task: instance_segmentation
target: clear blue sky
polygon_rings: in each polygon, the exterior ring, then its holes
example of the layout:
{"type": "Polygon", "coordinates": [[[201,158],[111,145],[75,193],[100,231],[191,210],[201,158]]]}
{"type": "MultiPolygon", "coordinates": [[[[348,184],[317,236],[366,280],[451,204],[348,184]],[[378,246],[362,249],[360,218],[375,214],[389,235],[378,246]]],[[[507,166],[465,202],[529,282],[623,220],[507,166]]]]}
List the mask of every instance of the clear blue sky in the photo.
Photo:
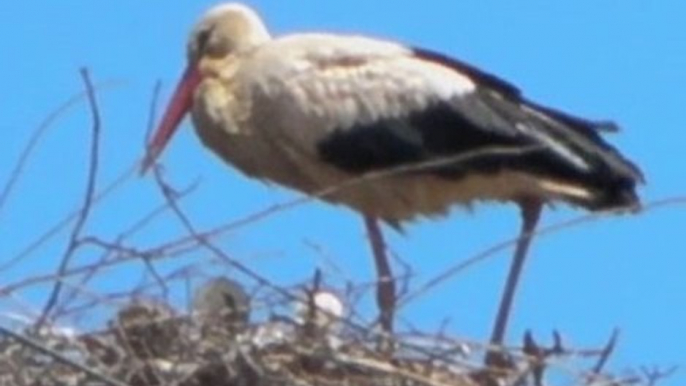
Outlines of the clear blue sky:
{"type": "MultiPolygon", "coordinates": [[[[686,169],[684,165],[686,78],[686,3],[680,0],[633,0],[521,1],[517,2],[428,0],[422,1],[262,1],[252,1],[275,34],[313,30],[363,33],[432,48],[473,63],[518,84],[531,98],[583,116],[616,120],[624,129],[609,138],[644,169],[649,183],[640,191],[646,202],[686,193],[686,169]]],[[[151,87],[156,79],[163,80],[165,101],[184,64],[187,31],[212,1],[172,2],[159,0],[102,2],[69,0],[57,2],[33,1],[4,2],[0,7],[0,83],[4,92],[0,106],[0,131],[3,135],[0,157],[0,187],[32,130],[51,109],[82,87],[77,68],[88,65],[96,81],[119,80],[123,85],[100,94],[104,126],[101,183],[108,182],[142,154],[141,138],[145,130],[151,87]]],[[[677,206],[640,215],[601,220],[536,240],[516,306],[510,337],[514,340],[528,327],[545,337],[554,328],[560,329],[574,346],[600,345],[615,325],[624,332],[611,366],[616,369],[645,364],[686,364],[686,260],[685,256],[686,208],[677,206]]],[[[299,283],[321,262],[305,240],[321,245],[340,267],[343,276],[366,282],[373,275],[360,219],[347,210],[314,203],[281,214],[231,234],[223,246],[268,277],[283,283],[299,283]]],[[[11,257],[79,202],[83,188],[90,117],[83,103],[58,122],[44,139],[7,207],[0,214],[0,262],[11,257]]],[[[294,193],[249,180],[228,168],[202,148],[188,123],[162,157],[170,179],[180,186],[201,178],[201,186],[185,207],[201,227],[221,223],[296,197],[294,193]]],[[[519,226],[517,212],[512,206],[478,205],[472,213],[457,208],[445,221],[423,221],[408,227],[406,237],[388,232],[391,247],[415,268],[415,286],[455,263],[515,234],[519,226]]],[[[404,311],[403,317],[427,330],[435,329],[447,317],[453,333],[483,341],[489,333],[510,250],[475,267],[417,301],[404,311]]],[[[151,180],[134,178],[96,212],[88,230],[112,237],[160,200],[151,180]]],[[[0,273],[1,283],[13,282],[25,276],[54,269],[62,245],[53,243],[10,271],[0,273]]],[[[143,247],[182,232],[170,217],[136,240],[143,247]]],[[[551,224],[582,214],[564,207],[544,213],[543,224],[551,224]]],[[[39,304],[37,293],[23,292],[16,295],[30,303],[39,304]]],[[[11,302],[0,302],[0,313],[13,307],[11,302]]],[[[108,286],[128,278],[114,276],[108,286]]],[[[670,384],[686,379],[682,374],[670,384]]],[[[333,283],[342,278],[330,274],[333,283]]]]}

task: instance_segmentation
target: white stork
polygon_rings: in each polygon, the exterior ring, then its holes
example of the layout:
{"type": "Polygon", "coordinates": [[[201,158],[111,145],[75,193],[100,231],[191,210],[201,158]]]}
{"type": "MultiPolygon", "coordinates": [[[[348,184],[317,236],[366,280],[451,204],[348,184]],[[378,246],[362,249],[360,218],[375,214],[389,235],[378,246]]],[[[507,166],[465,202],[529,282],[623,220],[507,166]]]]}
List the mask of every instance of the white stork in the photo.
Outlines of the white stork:
{"type": "Polygon", "coordinates": [[[519,273],[543,204],[558,200],[593,211],[638,206],[636,185],[643,181],[640,170],[602,139],[599,132],[615,125],[581,119],[527,100],[515,86],[465,63],[431,51],[364,37],[316,33],[297,34],[273,38],[258,15],[244,4],[221,4],[209,10],[194,28],[189,40],[187,67],[148,150],[145,165],[150,165],[163,149],[189,110],[202,143],[248,176],[271,181],[311,195],[362,176],[391,169],[383,178],[366,179],[321,197],[326,201],[343,204],[362,214],[369,233],[379,279],[378,296],[381,326],[391,331],[396,293],[377,220],[396,226],[418,217],[444,215],[451,206],[481,200],[512,201],[522,208],[523,226],[492,337],[493,343],[501,343],[519,273]]]}

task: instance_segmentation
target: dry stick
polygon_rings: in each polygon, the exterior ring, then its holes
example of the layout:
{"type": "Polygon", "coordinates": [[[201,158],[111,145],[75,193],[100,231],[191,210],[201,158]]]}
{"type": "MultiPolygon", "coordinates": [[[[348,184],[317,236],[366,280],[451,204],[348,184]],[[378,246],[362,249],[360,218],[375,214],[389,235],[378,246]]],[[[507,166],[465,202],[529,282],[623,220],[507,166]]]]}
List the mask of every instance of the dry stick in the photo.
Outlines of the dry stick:
{"type": "MultiPolygon", "coordinates": [[[[88,92],[84,91],[72,96],[47,115],[43,120],[34,130],[28,142],[19,157],[11,173],[0,194],[0,215],[22,173],[30,157],[40,140],[59,118],[63,116],[66,112],[88,96],[88,92]]],[[[119,82],[113,82],[111,81],[93,86],[94,90],[101,91],[106,88],[113,86],[119,85],[119,82]]]]}
{"type": "Polygon", "coordinates": [[[131,386],[127,384],[103,374],[94,371],[89,367],[79,363],[44,345],[24,335],[16,333],[0,325],[0,334],[6,335],[22,344],[46,355],[61,363],[81,371],[94,379],[110,386],[131,386]]]}
{"type": "MultiPolygon", "coordinates": [[[[81,237],[79,241],[80,246],[89,244],[97,246],[105,250],[97,261],[101,263],[110,259],[114,254],[127,249],[122,244],[126,239],[134,235],[141,230],[156,217],[168,209],[167,205],[162,205],[151,212],[147,214],[121,233],[114,242],[105,242],[94,236],[81,237]]],[[[62,310],[68,306],[70,302],[75,299],[79,291],[72,289],[65,297],[64,299],[54,312],[56,318],[62,314],[62,310]]],[[[86,285],[99,271],[101,265],[96,263],[93,268],[84,274],[77,289],[86,285]]],[[[147,263],[147,259],[143,260],[147,263]]]]}
{"type": "MultiPolygon", "coordinates": [[[[121,305],[121,303],[114,303],[109,301],[109,294],[100,294],[95,291],[88,288],[79,284],[75,284],[65,281],[63,284],[63,288],[76,292],[89,298],[94,299],[99,304],[109,304],[113,306],[121,305]]],[[[59,304],[61,307],[55,309],[52,314],[52,318],[51,322],[56,325],[57,325],[56,321],[58,317],[63,315],[63,306],[59,304]]]]}
{"type": "MultiPolygon", "coordinates": [[[[159,97],[161,92],[162,84],[161,80],[157,80],[154,85],[151,100],[149,105],[148,118],[145,134],[143,140],[143,147],[145,149],[153,132],[156,120],[159,97]]],[[[167,300],[169,291],[166,285],[152,263],[149,259],[142,259],[146,267],[158,283],[162,289],[163,297],[167,300]]],[[[190,186],[187,190],[193,191],[198,185],[197,181],[190,186]]],[[[181,198],[182,196],[177,193],[177,197],[181,198]]],[[[170,208],[167,202],[166,208],[170,208]]]]}
{"type": "MultiPolygon", "coordinates": [[[[109,249],[100,260],[101,262],[107,260],[115,250],[122,249],[120,245],[123,240],[138,232],[140,230],[155,217],[170,208],[166,204],[153,211],[135,224],[128,230],[123,233],[114,244],[117,248],[106,248],[109,249]]],[[[158,81],[153,88],[148,124],[148,133],[154,121],[156,107],[161,87],[161,83],[158,81]]],[[[82,287],[85,283],[96,274],[101,265],[96,263],[91,270],[87,272],[81,283],[82,287]]],[[[142,258],[146,265],[156,279],[161,282],[161,278],[151,265],[148,259],[142,258]]],[[[92,242],[103,247],[105,243],[98,243],[98,240],[94,238],[88,238],[79,241],[80,245],[88,242],[92,242]]],[[[181,193],[182,197],[196,188],[192,186],[181,193]]],[[[66,302],[72,299],[78,291],[72,290],[69,297],[66,302]]],[[[62,308],[66,307],[66,303],[55,312],[56,316],[61,313],[62,308]]],[[[131,167],[131,172],[137,168],[135,164],[131,167]]],[[[125,173],[126,176],[131,173],[125,173]]]]}
{"type": "MultiPolygon", "coordinates": [[[[96,186],[96,179],[98,170],[99,154],[99,147],[101,126],[100,115],[93,86],[87,68],[82,68],[80,72],[87,92],[92,118],[92,127],[90,157],[88,174],[83,204],[81,212],[77,218],[74,226],[66,249],[57,272],[57,277],[61,277],[67,269],[71,259],[79,245],[79,239],[90,213],[96,186]]],[[[58,300],[62,286],[62,280],[57,280],[50,295],[37,322],[38,327],[43,325],[58,300]]]]}
{"type": "Polygon", "coordinates": [[[349,272],[347,272],[338,264],[337,264],[335,256],[322,245],[313,240],[307,238],[303,238],[302,242],[304,246],[314,252],[314,260],[321,263],[315,264],[318,266],[324,266],[328,275],[336,275],[346,282],[350,282],[350,277],[349,272]]]}
{"type": "MultiPolygon", "coordinates": [[[[69,291],[57,308],[55,309],[54,314],[55,318],[59,318],[63,314],[63,310],[68,307],[71,302],[75,300],[80,291],[78,289],[86,286],[89,281],[98,273],[101,266],[99,263],[107,261],[121,249],[126,249],[121,244],[130,233],[126,230],[111,244],[104,242],[93,236],[90,236],[80,239],[79,244],[82,246],[90,244],[104,249],[104,252],[92,269],[85,273],[81,279],[78,287],[69,291]]],[[[147,221],[147,216],[143,219],[147,221]]]]}
{"type": "MultiPolygon", "coordinates": [[[[72,212],[52,226],[39,237],[26,246],[23,250],[0,266],[0,271],[2,271],[10,269],[21,261],[29,256],[48,241],[58,234],[62,230],[72,221],[80,215],[81,209],[77,209],[72,212]]],[[[98,202],[108,196],[123,184],[137,169],[137,164],[133,164],[117,177],[117,178],[94,197],[94,203],[98,202]]],[[[67,103],[54,112],[51,116],[59,116],[58,112],[65,112],[67,103]]],[[[80,99],[81,95],[73,97],[73,104],[80,99]]],[[[56,119],[46,119],[45,122],[52,123],[56,119]]]]}
{"type": "MultiPolygon", "coordinates": [[[[152,276],[157,282],[159,286],[162,290],[162,295],[165,300],[168,300],[169,289],[165,282],[163,278],[157,271],[151,259],[142,256],[142,261],[152,276]]],[[[187,188],[182,191],[178,192],[174,192],[176,201],[182,199],[186,192],[194,191],[200,183],[197,181],[191,185],[187,188]]],[[[173,206],[169,200],[166,200],[164,206],[165,210],[170,209],[175,212],[176,208],[173,206]]]]}
{"type": "Polygon", "coordinates": [[[602,371],[602,370],[609,359],[616,345],[620,332],[618,328],[614,328],[609,340],[603,349],[597,362],[592,371],[591,375],[591,379],[595,379],[602,371]]]}
{"type": "MultiPolygon", "coordinates": [[[[495,244],[488,248],[448,268],[428,281],[418,289],[401,300],[398,304],[399,308],[404,306],[422,296],[434,288],[439,285],[476,264],[494,255],[499,252],[507,249],[518,243],[521,237],[519,236],[495,244]]],[[[530,237],[539,237],[555,233],[565,229],[581,225],[601,218],[605,218],[622,212],[622,210],[612,210],[604,212],[596,212],[567,220],[541,228],[530,234],[530,237]]],[[[686,204],[686,196],[679,196],[656,201],[648,204],[641,209],[643,213],[666,206],[681,204],[686,204]]]]}
{"type": "MultiPolygon", "coordinates": [[[[213,244],[205,237],[198,233],[191,221],[178,205],[176,197],[174,197],[172,188],[168,186],[162,178],[159,168],[153,165],[153,172],[158,186],[163,196],[179,219],[182,224],[196,241],[200,245],[206,248],[216,256],[222,259],[235,269],[258,283],[258,284],[274,290],[288,299],[298,301],[302,300],[296,296],[291,294],[270,282],[269,280],[254,272],[246,266],[229,256],[218,247],[213,244]]],[[[367,331],[367,329],[346,320],[347,325],[357,330],[367,331]]],[[[424,348],[412,347],[407,347],[419,351],[424,351],[424,348]]]]}
{"type": "MultiPolygon", "coordinates": [[[[127,238],[133,235],[139,231],[155,217],[168,209],[168,205],[163,205],[159,211],[154,211],[135,224],[129,229],[118,236],[114,245],[118,246],[127,238]]],[[[159,97],[161,89],[161,82],[157,81],[154,85],[152,91],[149,108],[148,117],[146,128],[146,137],[145,142],[150,134],[154,125],[159,97]]],[[[166,298],[168,290],[161,280],[161,277],[149,260],[143,259],[145,266],[160,283],[166,298]]],[[[98,271],[97,267],[82,278],[81,285],[85,285],[98,271]]],[[[111,249],[100,258],[100,262],[108,260],[115,249],[111,249]]],[[[188,192],[195,190],[196,184],[183,190],[188,192]]],[[[77,293],[72,291],[71,294],[74,295],[77,293]]],[[[187,194],[182,192],[182,197],[187,194]]],[[[66,302],[63,302],[63,306],[66,306],[66,302]]],[[[56,310],[56,315],[60,312],[56,310]]]]}
{"type": "MultiPolygon", "coordinates": [[[[184,237],[179,240],[160,246],[142,251],[132,250],[121,250],[125,255],[116,260],[100,263],[87,264],[66,270],[61,277],[65,278],[83,274],[97,266],[108,267],[142,258],[153,259],[178,257],[195,250],[196,245],[200,244],[199,240],[191,237],[184,237]]],[[[418,290],[403,299],[399,306],[403,306],[428,292],[455,275],[488,258],[492,257],[497,253],[510,247],[516,243],[518,239],[514,238],[500,242],[488,248],[468,259],[464,260],[430,280],[418,290]]],[[[602,218],[609,217],[610,213],[592,213],[544,227],[535,232],[534,236],[540,236],[552,234],[602,218]]],[[[32,277],[5,286],[0,289],[0,296],[6,296],[23,288],[57,280],[54,273],[32,277]]],[[[668,208],[679,205],[686,205],[686,196],[673,196],[648,203],[642,207],[641,213],[645,214],[663,208],[668,208]]],[[[217,227],[204,232],[198,232],[196,237],[205,238],[218,237],[232,224],[217,227]]]]}
{"type": "Polygon", "coordinates": [[[410,281],[413,278],[417,276],[411,264],[408,262],[397,253],[395,252],[387,244],[387,250],[395,263],[399,266],[401,274],[395,273],[395,280],[401,285],[397,292],[397,296],[400,298],[404,296],[409,293],[410,281]]]}
{"type": "MultiPolygon", "coordinates": [[[[230,257],[215,245],[208,241],[207,237],[197,232],[193,224],[187,216],[176,203],[176,199],[173,194],[173,189],[165,183],[161,176],[159,168],[153,165],[153,170],[156,181],[164,197],[169,203],[172,209],[183,225],[191,235],[198,245],[201,245],[210,250],[214,254],[242,273],[254,280],[259,284],[275,290],[290,299],[298,300],[298,298],[271,283],[270,281],[256,273],[234,259],[230,257]]],[[[399,346],[419,352],[428,354],[425,348],[399,342],[397,342],[399,346]]],[[[350,321],[344,321],[345,324],[356,330],[369,332],[369,330],[350,321]]],[[[369,178],[379,178],[387,174],[383,172],[378,172],[366,177],[369,178]]],[[[427,164],[434,165],[441,164],[437,161],[433,161],[428,163],[423,163],[425,168],[427,164]]],[[[501,149],[497,150],[508,152],[512,149],[501,149]]],[[[452,162],[449,160],[440,160],[440,162],[452,162]]],[[[415,169],[409,167],[401,169],[411,170],[415,169]]],[[[352,181],[351,184],[359,183],[359,181],[352,181]]],[[[328,189],[324,194],[330,194],[328,189]]]]}
{"type": "MultiPolygon", "coordinates": [[[[95,306],[103,304],[103,302],[110,304],[121,304],[131,300],[132,294],[132,290],[127,290],[114,293],[109,293],[103,296],[87,293],[86,295],[93,299],[78,305],[64,309],[62,316],[68,316],[91,310],[95,306]],[[118,302],[121,298],[122,302],[118,302]]],[[[189,276],[193,273],[194,265],[186,265],[164,276],[163,280],[169,283],[181,280],[187,280],[189,276]]],[[[141,293],[152,289],[157,288],[157,284],[144,283],[134,290],[134,292],[141,293]]]]}
{"type": "MultiPolygon", "coordinates": [[[[126,230],[113,242],[109,242],[101,240],[93,236],[82,237],[79,241],[79,245],[93,245],[101,248],[106,251],[103,256],[95,263],[90,265],[89,269],[82,273],[84,277],[79,286],[83,286],[101,270],[112,265],[107,263],[112,255],[124,253],[130,255],[136,255],[143,261],[147,268],[151,269],[153,275],[156,279],[161,280],[160,276],[151,266],[150,259],[144,254],[133,249],[123,246],[122,242],[142,230],[154,219],[170,209],[168,203],[165,202],[148,213],[126,230]]],[[[183,199],[197,188],[197,184],[190,186],[179,192],[179,199],[183,199]]],[[[55,315],[61,315],[61,310],[67,306],[69,300],[73,300],[73,296],[66,299],[55,312],[55,315]]],[[[71,290],[70,295],[75,295],[77,292],[78,286],[71,290]]],[[[55,280],[63,280],[59,278],[55,280]]]]}
{"type": "MultiPolygon", "coordinates": [[[[237,269],[258,282],[271,288],[276,289],[269,281],[253,272],[245,266],[230,258],[215,246],[208,242],[209,239],[234,229],[251,224],[277,213],[305,204],[318,197],[325,197],[347,188],[353,187],[362,183],[376,180],[403,173],[410,173],[420,171],[424,169],[437,167],[464,162],[488,155],[507,154],[520,154],[540,149],[540,146],[531,146],[522,148],[496,147],[469,152],[458,156],[444,157],[439,159],[368,173],[361,177],[351,179],[341,184],[324,189],[314,194],[271,207],[224,226],[200,233],[192,227],[191,235],[155,248],[158,253],[163,254],[166,250],[174,248],[182,248],[188,243],[187,249],[199,245],[204,245],[237,269]]],[[[184,215],[186,227],[192,225],[184,215]]],[[[157,174],[159,179],[159,170],[155,169],[157,174]]],[[[167,198],[171,198],[167,192],[167,198]]],[[[175,211],[178,215],[180,211],[175,211]]]]}
{"type": "MultiPolygon", "coordinates": [[[[271,289],[290,300],[300,301],[301,299],[285,290],[275,285],[270,281],[264,277],[256,273],[246,266],[229,256],[217,246],[209,242],[207,238],[197,231],[191,221],[179,206],[177,202],[178,199],[174,196],[173,190],[162,178],[159,168],[153,165],[153,171],[156,182],[163,196],[182,224],[191,235],[199,246],[203,246],[232,267],[261,285],[271,289]]],[[[362,327],[355,325],[350,326],[357,329],[364,329],[362,327]]]]}
{"type": "MultiPolygon", "coordinates": [[[[646,205],[644,213],[664,207],[670,207],[672,206],[686,203],[686,197],[674,197],[653,202],[646,205]]],[[[548,228],[544,228],[540,233],[556,232],[568,227],[575,226],[599,217],[597,214],[593,216],[586,216],[570,221],[566,221],[563,223],[553,225],[548,228]]],[[[122,261],[138,257],[133,256],[127,259],[122,259],[122,261]]],[[[78,274],[78,272],[70,272],[70,274],[78,274]]],[[[13,288],[9,291],[15,290],[13,288]]]]}
{"type": "Polygon", "coordinates": [[[657,368],[659,367],[649,368],[645,366],[641,367],[641,371],[647,383],[647,386],[655,386],[658,382],[667,378],[673,375],[680,367],[675,365],[665,369],[657,368]]]}
{"type": "Polygon", "coordinates": [[[153,263],[150,259],[144,258],[143,257],[142,261],[145,266],[147,270],[151,274],[153,278],[157,283],[159,287],[162,291],[162,296],[167,302],[169,299],[169,289],[162,275],[158,272],[153,263]]]}
{"type": "MultiPolygon", "coordinates": [[[[497,252],[510,246],[518,240],[514,239],[496,245],[451,269],[444,275],[439,276],[430,282],[420,291],[405,299],[404,304],[429,290],[468,266],[491,256],[497,252]]],[[[168,245],[140,253],[133,253],[129,256],[124,256],[116,261],[107,262],[104,266],[110,266],[139,258],[143,255],[147,258],[171,258],[194,250],[194,245],[190,245],[186,242],[174,242],[175,246],[168,245]],[[179,249],[170,251],[173,247],[179,249]]],[[[536,233],[540,235],[552,233],[575,226],[606,216],[608,214],[591,214],[542,228],[536,233]]],[[[686,196],[676,196],[654,201],[645,205],[643,209],[643,214],[654,210],[677,205],[682,205],[686,203],[686,196]]],[[[7,294],[33,284],[54,280],[54,274],[31,278],[4,288],[0,292],[7,294]]],[[[93,264],[67,270],[62,277],[81,274],[93,268],[93,264]]],[[[222,226],[203,233],[197,233],[196,237],[204,238],[217,235],[228,226],[222,226]]],[[[196,245],[202,240],[194,239],[196,245]]]]}
{"type": "Polygon", "coordinates": [[[206,237],[197,232],[194,225],[178,205],[177,198],[173,196],[173,189],[166,184],[162,178],[158,167],[153,166],[154,176],[160,191],[172,210],[186,229],[196,242],[196,246],[200,245],[210,250],[213,254],[227,262],[233,267],[242,273],[254,280],[259,284],[273,289],[280,290],[277,286],[273,285],[270,281],[254,272],[244,265],[228,256],[217,247],[209,242],[206,237]]]}
{"type": "MultiPolygon", "coordinates": [[[[133,250],[128,250],[121,245],[126,239],[136,234],[147,226],[155,218],[169,210],[169,203],[164,203],[147,214],[118,236],[114,243],[109,242],[105,242],[94,237],[88,237],[82,238],[79,242],[80,245],[91,244],[96,245],[106,250],[102,257],[99,259],[99,263],[94,264],[91,269],[87,272],[82,280],[81,285],[85,285],[99,270],[106,266],[100,264],[108,260],[116,252],[118,253],[125,249],[127,253],[132,253],[133,250]]],[[[178,193],[180,199],[184,198],[191,193],[197,188],[198,184],[194,184],[184,189],[178,193]]],[[[145,256],[140,256],[143,261],[153,276],[159,279],[159,274],[155,271],[150,262],[145,256]]],[[[139,168],[135,162],[125,175],[127,177],[139,168]]],[[[72,300],[76,292],[72,291],[69,298],[64,302],[63,307],[65,307],[68,302],[72,300]]],[[[156,84],[154,100],[159,92],[159,88],[156,84]]],[[[59,314],[58,310],[55,314],[59,314]]]]}
{"type": "Polygon", "coordinates": [[[144,143],[143,142],[144,148],[148,143],[153,131],[157,115],[157,109],[162,86],[162,82],[159,80],[154,83],[151,99],[148,112],[148,119],[146,127],[146,131],[143,139],[144,143]]]}
{"type": "MultiPolygon", "coordinates": [[[[0,266],[0,271],[6,270],[11,268],[18,263],[29,256],[64,229],[68,224],[80,215],[82,209],[77,209],[55,224],[39,237],[26,246],[22,251],[0,266]]],[[[93,198],[93,204],[97,203],[111,194],[123,185],[126,180],[138,170],[138,164],[135,163],[130,166],[101,191],[96,194],[93,198]]]]}
{"type": "Polygon", "coordinates": [[[0,288],[0,296],[6,296],[23,288],[30,286],[48,282],[53,282],[57,280],[63,280],[68,277],[84,274],[94,269],[101,269],[125,263],[143,258],[147,259],[170,258],[181,256],[187,253],[195,251],[196,245],[192,245],[172,251],[167,251],[156,249],[141,251],[130,249],[121,249],[118,251],[124,255],[115,260],[86,264],[79,267],[69,269],[64,272],[61,277],[57,277],[55,273],[48,274],[30,277],[21,281],[0,288]]]}

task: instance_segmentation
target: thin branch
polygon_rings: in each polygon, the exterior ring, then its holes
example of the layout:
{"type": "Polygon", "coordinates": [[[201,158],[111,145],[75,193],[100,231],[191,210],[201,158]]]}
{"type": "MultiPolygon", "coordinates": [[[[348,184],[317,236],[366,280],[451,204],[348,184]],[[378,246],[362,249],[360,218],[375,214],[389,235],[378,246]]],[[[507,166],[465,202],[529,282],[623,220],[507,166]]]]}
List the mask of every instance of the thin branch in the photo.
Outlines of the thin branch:
{"type": "MultiPolygon", "coordinates": [[[[150,252],[140,251],[133,248],[122,245],[124,241],[142,230],[153,220],[169,210],[169,204],[165,202],[145,215],[126,230],[113,242],[105,241],[93,236],[80,237],[79,246],[84,246],[89,245],[101,248],[105,251],[104,255],[96,262],[83,267],[77,271],[71,270],[67,270],[60,276],[53,274],[34,278],[42,279],[37,282],[44,281],[61,281],[66,277],[74,275],[83,275],[80,285],[83,286],[100,271],[107,268],[120,263],[124,263],[129,260],[134,259],[142,260],[146,267],[150,268],[153,260],[157,257],[163,257],[150,252]],[[111,259],[112,255],[125,255],[125,258],[111,259]]],[[[178,199],[183,199],[197,188],[197,183],[182,190],[179,194],[178,199]]],[[[77,291],[73,290],[60,307],[55,312],[58,316],[61,312],[61,308],[66,307],[68,302],[72,300],[77,291]]],[[[17,290],[19,287],[12,287],[8,286],[0,290],[0,295],[10,293],[17,290]]],[[[154,277],[159,277],[159,275],[152,267],[154,277]]]]}
{"type": "MultiPolygon", "coordinates": [[[[402,307],[424,295],[439,285],[447,281],[456,275],[477,264],[517,244],[521,240],[521,235],[495,244],[465,260],[461,261],[455,265],[445,270],[428,281],[412,293],[407,296],[398,303],[398,308],[402,307]]],[[[536,237],[536,238],[555,233],[603,218],[607,218],[622,212],[622,210],[613,210],[611,211],[591,213],[550,225],[551,226],[541,227],[536,231],[526,237],[536,237]]],[[[642,208],[642,212],[647,212],[649,205],[652,210],[660,207],[681,204],[686,204],[686,195],[678,198],[669,198],[662,201],[657,201],[642,208]]]]}
{"type": "MultiPolygon", "coordinates": [[[[89,217],[94,197],[98,170],[101,123],[100,115],[95,93],[87,68],[82,68],[80,72],[87,92],[90,108],[92,114],[91,143],[88,174],[82,209],[80,214],[77,218],[74,226],[66,249],[57,272],[60,278],[67,269],[71,259],[79,245],[79,238],[89,217]]],[[[59,297],[63,282],[59,279],[55,284],[44,307],[41,315],[37,322],[37,326],[41,326],[46,320],[57,301],[59,297]]]]}
{"type": "Polygon", "coordinates": [[[680,367],[675,365],[670,367],[664,368],[655,367],[651,368],[645,367],[645,366],[640,369],[645,379],[648,386],[655,386],[661,381],[667,378],[672,376],[680,367]]]}
{"type": "Polygon", "coordinates": [[[603,369],[610,357],[613,352],[619,337],[620,332],[618,328],[614,328],[612,333],[607,343],[603,349],[597,362],[594,367],[592,371],[591,377],[594,378],[601,374],[603,369]]]}
{"type": "MultiPolygon", "coordinates": [[[[55,236],[74,220],[79,217],[81,213],[81,209],[76,209],[61,220],[56,223],[40,236],[25,247],[16,255],[0,266],[0,272],[11,268],[29,256],[55,236]]],[[[93,204],[98,203],[122,186],[127,180],[138,168],[137,162],[130,166],[101,191],[94,196],[93,204]]]]}
{"type": "MultiPolygon", "coordinates": [[[[194,237],[199,245],[204,247],[220,258],[233,268],[250,278],[259,284],[273,290],[287,299],[295,301],[304,301],[297,296],[292,294],[280,287],[275,285],[267,279],[256,273],[243,264],[232,258],[219,248],[213,244],[205,237],[196,230],[192,222],[179,206],[173,190],[162,178],[159,168],[153,165],[153,172],[158,186],[163,196],[188,232],[194,237]]],[[[348,321],[342,321],[348,326],[358,331],[363,331],[368,332],[367,328],[348,321]]],[[[408,346],[403,347],[421,352],[425,352],[424,348],[408,346]]]]}
{"type": "MultiPolygon", "coordinates": [[[[8,179],[0,193],[0,215],[3,209],[21,176],[24,168],[27,164],[30,157],[36,147],[49,128],[53,127],[54,123],[73,107],[79,104],[83,99],[88,97],[88,92],[84,91],[72,96],[47,115],[43,120],[34,130],[18,159],[8,179]]],[[[94,91],[102,91],[109,88],[120,85],[121,82],[110,81],[92,86],[94,91]]]]}
{"type": "MultiPolygon", "coordinates": [[[[177,257],[193,251],[200,241],[191,236],[185,236],[176,240],[141,251],[120,251],[125,254],[118,259],[102,263],[86,264],[65,271],[62,278],[71,277],[85,273],[99,265],[103,268],[118,265],[144,257],[148,259],[169,258],[177,257]]],[[[404,298],[401,305],[405,305],[409,302],[415,300],[454,275],[480,261],[491,257],[497,253],[510,247],[516,243],[517,239],[509,239],[493,245],[472,258],[461,262],[444,275],[440,275],[428,282],[420,289],[404,298]]],[[[548,235],[581,225],[610,215],[606,213],[593,213],[588,214],[540,228],[534,235],[548,235]]],[[[30,286],[57,280],[53,273],[29,278],[25,280],[13,283],[0,288],[0,296],[6,296],[23,288],[30,286]]],[[[686,205],[686,196],[674,196],[653,201],[643,206],[641,214],[647,214],[656,210],[686,205]]],[[[236,223],[230,223],[203,231],[198,231],[196,236],[208,239],[222,235],[229,227],[233,228],[236,223]]]]}
{"type": "Polygon", "coordinates": [[[273,285],[270,281],[254,272],[244,265],[228,256],[220,249],[209,242],[207,238],[203,236],[197,231],[189,218],[182,210],[178,204],[178,199],[174,193],[174,191],[162,178],[160,171],[157,166],[153,169],[156,182],[165,200],[190,235],[196,240],[197,244],[206,248],[212,252],[216,256],[221,258],[234,268],[254,280],[259,284],[274,289],[280,289],[273,285]]]}
{"type": "MultiPolygon", "coordinates": [[[[141,230],[154,218],[159,214],[169,209],[167,204],[145,216],[130,228],[126,230],[118,236],[114,244],[118,248],[123,241],[141,230]]],[[[161,81],[157,81],[153,86],[149,110],[147,127],[146,142],[155,122],[156,110],[161,89],[161,81]]],[[[62,303],[61,307],[55,311],[56,315],[60,315],[61,309],[66,307],[76,296],[76,291],[70,291],[62,303]]],[[[98,271],[97,267],[82,277],[80,285],[85,285],[98,271]]],[[[160,277],[151,262],[147,259],[143,259],[144,263],[154,277],[160,277]]],[[[100,261],[104,261],[108,260],[117,248],[107,248],[107,252],[100,257],[100,261]]],[[[195,186],[192,186],[185,191],[195,190],[195,186]]],[[[161,283],[165,294],[167,290],[163,283],[161,283]]],[[[91,238],[91,241],[98,242],[97,238],[91,238]]],[[[85,239],[80,241],[82,245],[86,241],[85,239]]],[[[186,192],[181,194],[185,196],[186,192]]]]}
{"type": "Polygon", "coordinates": [[[153,132],[157,114],[157,109],[160,95],[162,87],[162,82],[159,80],[154,83],[151,99],[149,107],[148,118],[145,134],[143,140],[144,140],[143,144],[144,148],[149,142],[151,136],[153,132]]]}
{"type": "Polygon", "coordinates": [[[172,258],[181,256],[187,253],[194,252],[197,246],[187,246],[171,251],[157,249],[153,249],[141,251],[132,250],[124,248],[118,251],[123,255],[118,258],[108,261],[99,261],[95,263],[87,264],[66,270],[60,277],[54,273],[30,277],[24,280],[0,288],[0,296],[6,296],[23,288],[42,283],[51,282],[58,280],[63,280],[70,277],[87,273],[94,269],[102,269],[119,265],[132,261],[142,259],[151,259],[172,258]]]}

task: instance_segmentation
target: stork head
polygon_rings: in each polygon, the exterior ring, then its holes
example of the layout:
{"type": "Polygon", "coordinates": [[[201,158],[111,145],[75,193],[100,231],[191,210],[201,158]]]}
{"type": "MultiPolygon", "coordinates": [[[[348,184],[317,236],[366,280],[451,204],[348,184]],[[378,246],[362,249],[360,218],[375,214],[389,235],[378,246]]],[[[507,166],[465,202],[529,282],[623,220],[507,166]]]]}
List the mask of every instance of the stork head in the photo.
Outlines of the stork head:
{"type": "Polygon", "coordinates": [[[187,49],[189,63],[198,62],[204,58],[220,59],[229,55],[252,49],[267,41],[271,38],[263,22],[254,10],[242,4],[234,3],[226,3],[211,8],[194,27],[189,39],[187,49]]]}
{"type": "Polygon", "coordinates": [[[204,77],[220,74],[230,59],[254,48],[270,40],[271,38],[264,24],[255,11],[244,5],[236,3],[226,3],[211,8],[200,20],[193,29],[187,45],[187,66],[176,88],[171,100],[153,137],[148,146],[147,153],[143,162],[143,172],[150,166],[161,153],[173,135],[186,114],[191,110],[195,92],[204,77]]]}

